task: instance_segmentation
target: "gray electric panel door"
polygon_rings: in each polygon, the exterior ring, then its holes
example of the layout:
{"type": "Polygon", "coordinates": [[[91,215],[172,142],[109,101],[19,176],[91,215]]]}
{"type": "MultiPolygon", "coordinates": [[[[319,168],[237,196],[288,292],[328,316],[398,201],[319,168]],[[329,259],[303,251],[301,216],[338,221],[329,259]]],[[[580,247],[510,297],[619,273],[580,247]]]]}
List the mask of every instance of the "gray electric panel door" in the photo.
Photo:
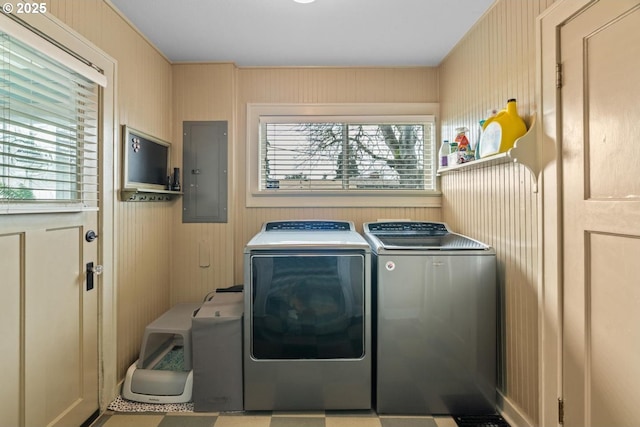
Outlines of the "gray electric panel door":
{"type": "Polygon", "coordinates": [[[227,222],[227,176],[228,126],[227,121],[195,121],[191,122],[183,122],[183,223],[210,223],[227,222]]]}

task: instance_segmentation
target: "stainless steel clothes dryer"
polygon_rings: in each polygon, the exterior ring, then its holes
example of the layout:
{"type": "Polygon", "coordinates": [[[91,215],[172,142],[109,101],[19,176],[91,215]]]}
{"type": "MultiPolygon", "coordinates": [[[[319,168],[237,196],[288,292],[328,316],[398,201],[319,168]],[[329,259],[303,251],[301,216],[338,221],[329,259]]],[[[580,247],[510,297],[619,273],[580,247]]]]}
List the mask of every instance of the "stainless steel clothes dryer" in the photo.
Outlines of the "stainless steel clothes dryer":
{"type": "Polygon", "coordinates": [[[249,241],[244,252],[245,323],[244,328],[244,410],[293,410],[370,409],[372,396],[371,361],[371,257],[369,244],[355,230],[353,223],[344,221],[278,221],[265,223],[260,232],[249,241]]]}
{"type": "Polygon", "coordinates": [[[439,414],[474,415],[495,413],[496,389],[496,263],[494,250],[486,245],[450,231],[446,224],[433,222],[377,222],[364,224],[364,236],[371,245],[374,276],[374,328],[376,360],[376,410],[382,414],[439,414]]]}

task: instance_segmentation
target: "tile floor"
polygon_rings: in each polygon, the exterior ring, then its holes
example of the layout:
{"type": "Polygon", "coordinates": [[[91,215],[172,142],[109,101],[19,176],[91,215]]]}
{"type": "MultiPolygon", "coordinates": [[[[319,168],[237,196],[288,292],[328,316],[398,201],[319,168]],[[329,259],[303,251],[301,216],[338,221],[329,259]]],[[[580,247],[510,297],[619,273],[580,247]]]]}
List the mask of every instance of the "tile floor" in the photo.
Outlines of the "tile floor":
{"type": "Polygon", "coordinates": [[[458,427],[452,417],[410,416],[379,416],[373,411],[329,411],[297,413],[281,412],[198,413],[177,412],[167,413],[130,413],[106,411],[90,427],[458,427]]]}

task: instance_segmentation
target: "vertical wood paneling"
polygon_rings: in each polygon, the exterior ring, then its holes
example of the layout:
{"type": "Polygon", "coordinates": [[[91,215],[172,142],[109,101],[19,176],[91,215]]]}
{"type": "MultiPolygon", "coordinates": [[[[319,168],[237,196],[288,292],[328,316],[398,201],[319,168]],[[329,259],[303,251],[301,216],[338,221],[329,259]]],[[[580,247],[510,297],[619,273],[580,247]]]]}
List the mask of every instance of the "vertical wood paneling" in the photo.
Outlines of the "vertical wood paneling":
{"type": "MultiPolygon", "coordinates": [[[[506,164],[493,167],[446,175],[441,180],[443,195],[443,217],[454,229],[487,242],[495,247],[498,255],[498,268],[501,312],[500,333],[500,373],[499,383],[502,394],[530,420],[537,425],[539,405],[537,299],[539,261],[538,256],[539,245],[538,236],[539,194],[534,192],[534,178],[522,165],[506,164]]],[[[552,0],[500,0],[494,6],[454,49],[440,66],[441,89],[442,139],[454,139],[456,126],[468,126],[474,139],[480,138],[478,121],[486,117],[487,110],[504,108],[507,98],[517,98],[519,114],[529,123],[531,114],[535,111],[535,42],[534,27],[536,17],[551,4],[552,0]]]]}
{"type": "MultiPolygon", "coordinates": [[[[115,236],[117,271],[117,339],[118,343],[117,360],[118,378],[123,378],[126,370],[138,354],[144,327],[168,308],[170,304],[171,245],[173,218],[173,207],[171,203],[133,203],[117,202],[115,206],[115,236]]],[[[117,111],[118,125],[125,124],[172,143],[172,69],[167,60],[160,54],[103,0],[50,0],[47,7],[50,12],[112,57],[117,60],[117,111]]],[[[113,145],[118,181],[120,176],[120,129],[116,141],[105,141],[113,145]]]]}
{"type": "MultiPolygon", "coordinates": [[[[242,254],[242,248],[236,248],[234,236],[238,221],[233,201],[239,191],[233,190],[237,186],[234,173],[228,173],[228,223],[182,224],[182,203],[177,202],[174,207],[174,219],[171,227],[173,231],[173,242],[171,250],[171,303],[201,301],[206,294],[218,288],[226,287],[236,284],[233,273],[234,259],[242,254]],[[209,259],[208,265],[200,265],[201,258],[209,259]]],[[[231,64],[184,64],[174,66],[173,74],[174,106],[174,144],[177,156],[177,165],[182,164],[183,128],[183,121],[228,121],[228,170],[232,171],[238,167],[234,162],[234,120],[235,66],[231,64]]]]}

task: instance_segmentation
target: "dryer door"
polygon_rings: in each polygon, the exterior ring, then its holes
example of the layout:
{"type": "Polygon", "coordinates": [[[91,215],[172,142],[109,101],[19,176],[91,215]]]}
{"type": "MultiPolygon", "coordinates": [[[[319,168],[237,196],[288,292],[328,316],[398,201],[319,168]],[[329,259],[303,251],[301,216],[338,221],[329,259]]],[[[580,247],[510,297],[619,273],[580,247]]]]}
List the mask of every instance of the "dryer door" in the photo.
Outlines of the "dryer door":
{"type": "Polygon", "coordinates": [[[257,360],[304,359],[358,359],[364,357],[364,288],[365,284],[364,257],[363,253],[345,252],[331,253],[315,251],[306,253],[295,253],[281,252],[251,256],[251,290],[252,302],[250,315],[251,335],[250,349],[252,358],[257,360]]]}

